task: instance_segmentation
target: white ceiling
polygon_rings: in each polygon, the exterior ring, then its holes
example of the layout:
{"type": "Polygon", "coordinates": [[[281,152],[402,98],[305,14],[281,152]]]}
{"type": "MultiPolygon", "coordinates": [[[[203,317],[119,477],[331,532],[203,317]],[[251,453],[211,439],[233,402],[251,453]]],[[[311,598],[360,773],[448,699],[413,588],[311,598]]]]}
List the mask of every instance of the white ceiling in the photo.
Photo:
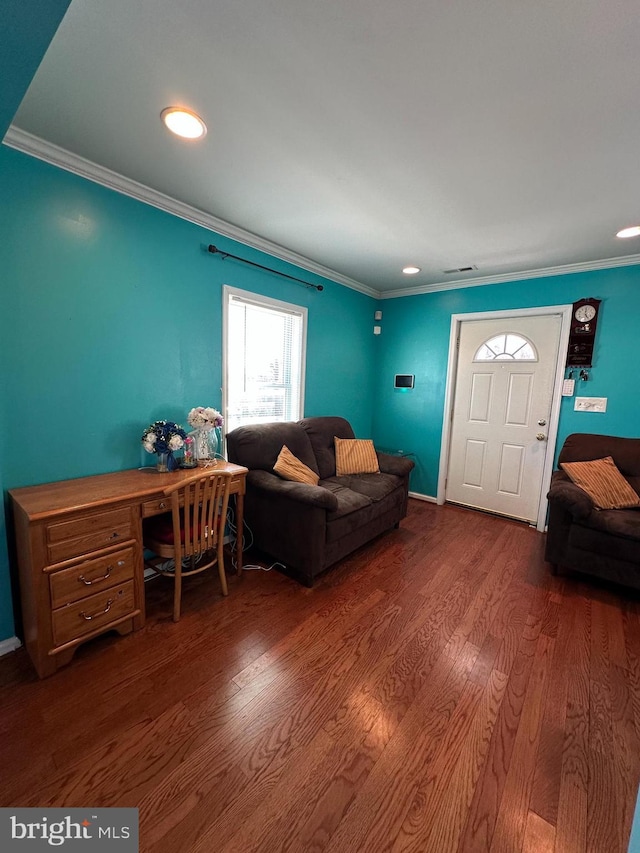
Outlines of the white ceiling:
{"type": "Polygon", "coordinates": [[[637,0],[280,0],[74,0],[14,120],[14,127],[247,231],[386,295],[454,280],[469,280],[636,255],[640,239],[616,240],[615,231],[640,222],[640,108],[640,16],[637,0]],[[189,144],[170,135],[159,121],[160,110],[173,103],[188,106],[205,118],[209,132],[203,141],[189,144]],[[476,264],[473,273],[446,275],[443,270],[476,264]],[[423,270],[410,279],[399,271],[410,262],[423,270]]]}

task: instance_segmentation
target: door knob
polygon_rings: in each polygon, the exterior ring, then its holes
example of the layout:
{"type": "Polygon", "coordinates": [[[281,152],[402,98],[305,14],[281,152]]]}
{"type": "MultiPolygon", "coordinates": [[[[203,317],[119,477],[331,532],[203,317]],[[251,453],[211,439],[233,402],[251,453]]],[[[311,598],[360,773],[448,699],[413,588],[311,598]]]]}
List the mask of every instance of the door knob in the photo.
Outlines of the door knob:
{"type": "Polygon", "coordinates": [[[542,418],[537,421],[539,426],[542,426],[546,425],[546,420],[542,418]]]}
{"type": "Polygon", "coordinates": [[[546,439],[546,435],[543,433],[539,433],[536,435],[536,439],[539,441],[543,441],[546,439]]]}

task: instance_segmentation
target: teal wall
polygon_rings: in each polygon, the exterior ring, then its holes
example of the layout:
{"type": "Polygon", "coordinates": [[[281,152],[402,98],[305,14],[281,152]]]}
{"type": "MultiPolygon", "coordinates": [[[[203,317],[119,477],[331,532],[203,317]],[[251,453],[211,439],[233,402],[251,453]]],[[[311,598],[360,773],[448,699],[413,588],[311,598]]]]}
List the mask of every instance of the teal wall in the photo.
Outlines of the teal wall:
{"type": "Polygon", "coordinates": [[[563,398],[561,406],[558,448],[570,432],[588,432],[640,437],[640,401],[637,390],[640,361],[637,318],[640,314],[640,265],[447,291],[381,301],[377,307],[383,310],[382,333],[377,339],[376,404],[374,415],[374,436],[378,444],[414,452],[417,464],[411,480],[411,489],[419,494],[435,497],[437,488],[451,316],[462,313],[568,304],[584,297],[602,298],[593,369],[589,383],[576,383],[576,395],[608,397],[607,413],[578,413],[573,410],[574,398],[563,398]],[[415,373],[415,388],[410,391],[393,390],[394,373],[415,373]]]}
{"type": "Polygon", "coordinates": [[[4,465],[5,488],[140,465],[139,434],[149,421],[161,416],[182,421],[193,404],[221,406],[222,284],[228,284],[307,307],[309,313],[305,415],[334,411],[352,419],[355,429],[371,433],[372,380],[367,379],[374,350],[371,322],[374,299],[286,264],[194,225],[12,150],[0,149],[4,191],[0,209],[0,225],[4,238],[0,253],[4,272],[2,346],[10,366],[5,381],[7,434],[21,436],[22,452],[10,454],[4,465]],[[211,241],[224,250],[325,285],[321,292],[205,251],[211,241]]]}
{"type": "MultiPolygon", "coordinates": [[[[373,299],[220,236],[197,226],[5,147],[0,147],[0,256],[2,312],[0,320],[0,356],[3,364],[2,435],[11,436],[0,474],[4,489],[150,464],[154,460],[140,448],[140,432],[154,419],[163,417],[184,423],[189,409],[195,405],[221,406],[222,318],[222,286],[226,284],[308,307],[305,415],[338,414],[350,420],[359,436],[371,436],[374,377],[371,368],[375,352],[372,331],[373,299]],[[222,249],[324,286],[321,292],[205,251],[211,241],[222,249]]],[[[0,640],[13,634],[6,595],[0,616],[0,640]]],[[[0,581],[7,581],[6,558],[0,581]]]]}
{"type": "MultiPolygon", "coordinates": [[[[69,5],[70,0],[3,0],[1,10],[2,27],[0,31],[0,139],[3,137],[69,5]]],[[[13,635],[14,630],[11,594],[9,582],[5,519],[4,514],[0,511],[0,641],[13,635]]],[[[0,444],[0,494],[4,494],[3,473],[3,459],[8,457],[13,451],[6,441],[0,444]]],[[[0,426],[4,426],[4,396],[0,391],[0,426]]],[[[6,375],[8,366],[3,357],[1,374],[6,375]]],[[[5,191],[0,170],[0,199],[5,191]]],[[[0,283],[4,283],[4,271],[0,265],[0,283]]]]}

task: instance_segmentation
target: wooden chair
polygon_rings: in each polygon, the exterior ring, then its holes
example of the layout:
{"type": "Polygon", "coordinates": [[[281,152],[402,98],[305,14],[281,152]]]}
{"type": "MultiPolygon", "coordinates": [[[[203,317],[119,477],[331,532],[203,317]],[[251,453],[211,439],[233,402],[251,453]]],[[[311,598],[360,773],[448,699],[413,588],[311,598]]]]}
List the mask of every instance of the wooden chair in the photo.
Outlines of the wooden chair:
{"type": "Polygon", "coordinates": [[[173,619],[176,623],[180,618],[182,578],[205,571],[217,564],[223,595],[228,594],[223,555],[224,534],[232,473],[226,471],[214,472],[204,469],[193,477],[164,489],[164,494],[171,499],[171,513],[149,519],[145,523],[143,538],[144,547],[161,557],[174,560],[174,569],[160,573],[174,578],[174,606],[173,619]],[[182,558],[190,558],[190,568],[183,570],[182,558]]]}

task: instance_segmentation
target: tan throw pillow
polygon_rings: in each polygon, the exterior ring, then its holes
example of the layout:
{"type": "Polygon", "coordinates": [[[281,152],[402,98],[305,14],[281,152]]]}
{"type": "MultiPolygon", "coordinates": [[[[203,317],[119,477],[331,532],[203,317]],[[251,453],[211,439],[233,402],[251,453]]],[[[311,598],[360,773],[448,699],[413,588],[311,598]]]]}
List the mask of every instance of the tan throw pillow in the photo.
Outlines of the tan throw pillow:
{"type": "Polygon", "coordinates": [[[597,509],[619,509],[640,506],[640,498],[635,491],[617,468],[611,456],[596,460],[567,463],[561,463],[561,467],[575,484],[582,488],[592,499],[597,509]]]}
{"type": "Polygon", "coordinates": [[[296,482],[305,483],[312,485],[317,485],[319,481],[319,476],[312,470],[302,462],[288,449],[284,444],[273,468],[275,473],[285,479],[296,482]]]}
{"type": "Polygon", "coordinates": [[[340,476],[352,474],[371,473],[379,473],[379,465],[377,456],[372,439],[341,439],[334,436],[336,463],[336,475],[340,476]]]}

